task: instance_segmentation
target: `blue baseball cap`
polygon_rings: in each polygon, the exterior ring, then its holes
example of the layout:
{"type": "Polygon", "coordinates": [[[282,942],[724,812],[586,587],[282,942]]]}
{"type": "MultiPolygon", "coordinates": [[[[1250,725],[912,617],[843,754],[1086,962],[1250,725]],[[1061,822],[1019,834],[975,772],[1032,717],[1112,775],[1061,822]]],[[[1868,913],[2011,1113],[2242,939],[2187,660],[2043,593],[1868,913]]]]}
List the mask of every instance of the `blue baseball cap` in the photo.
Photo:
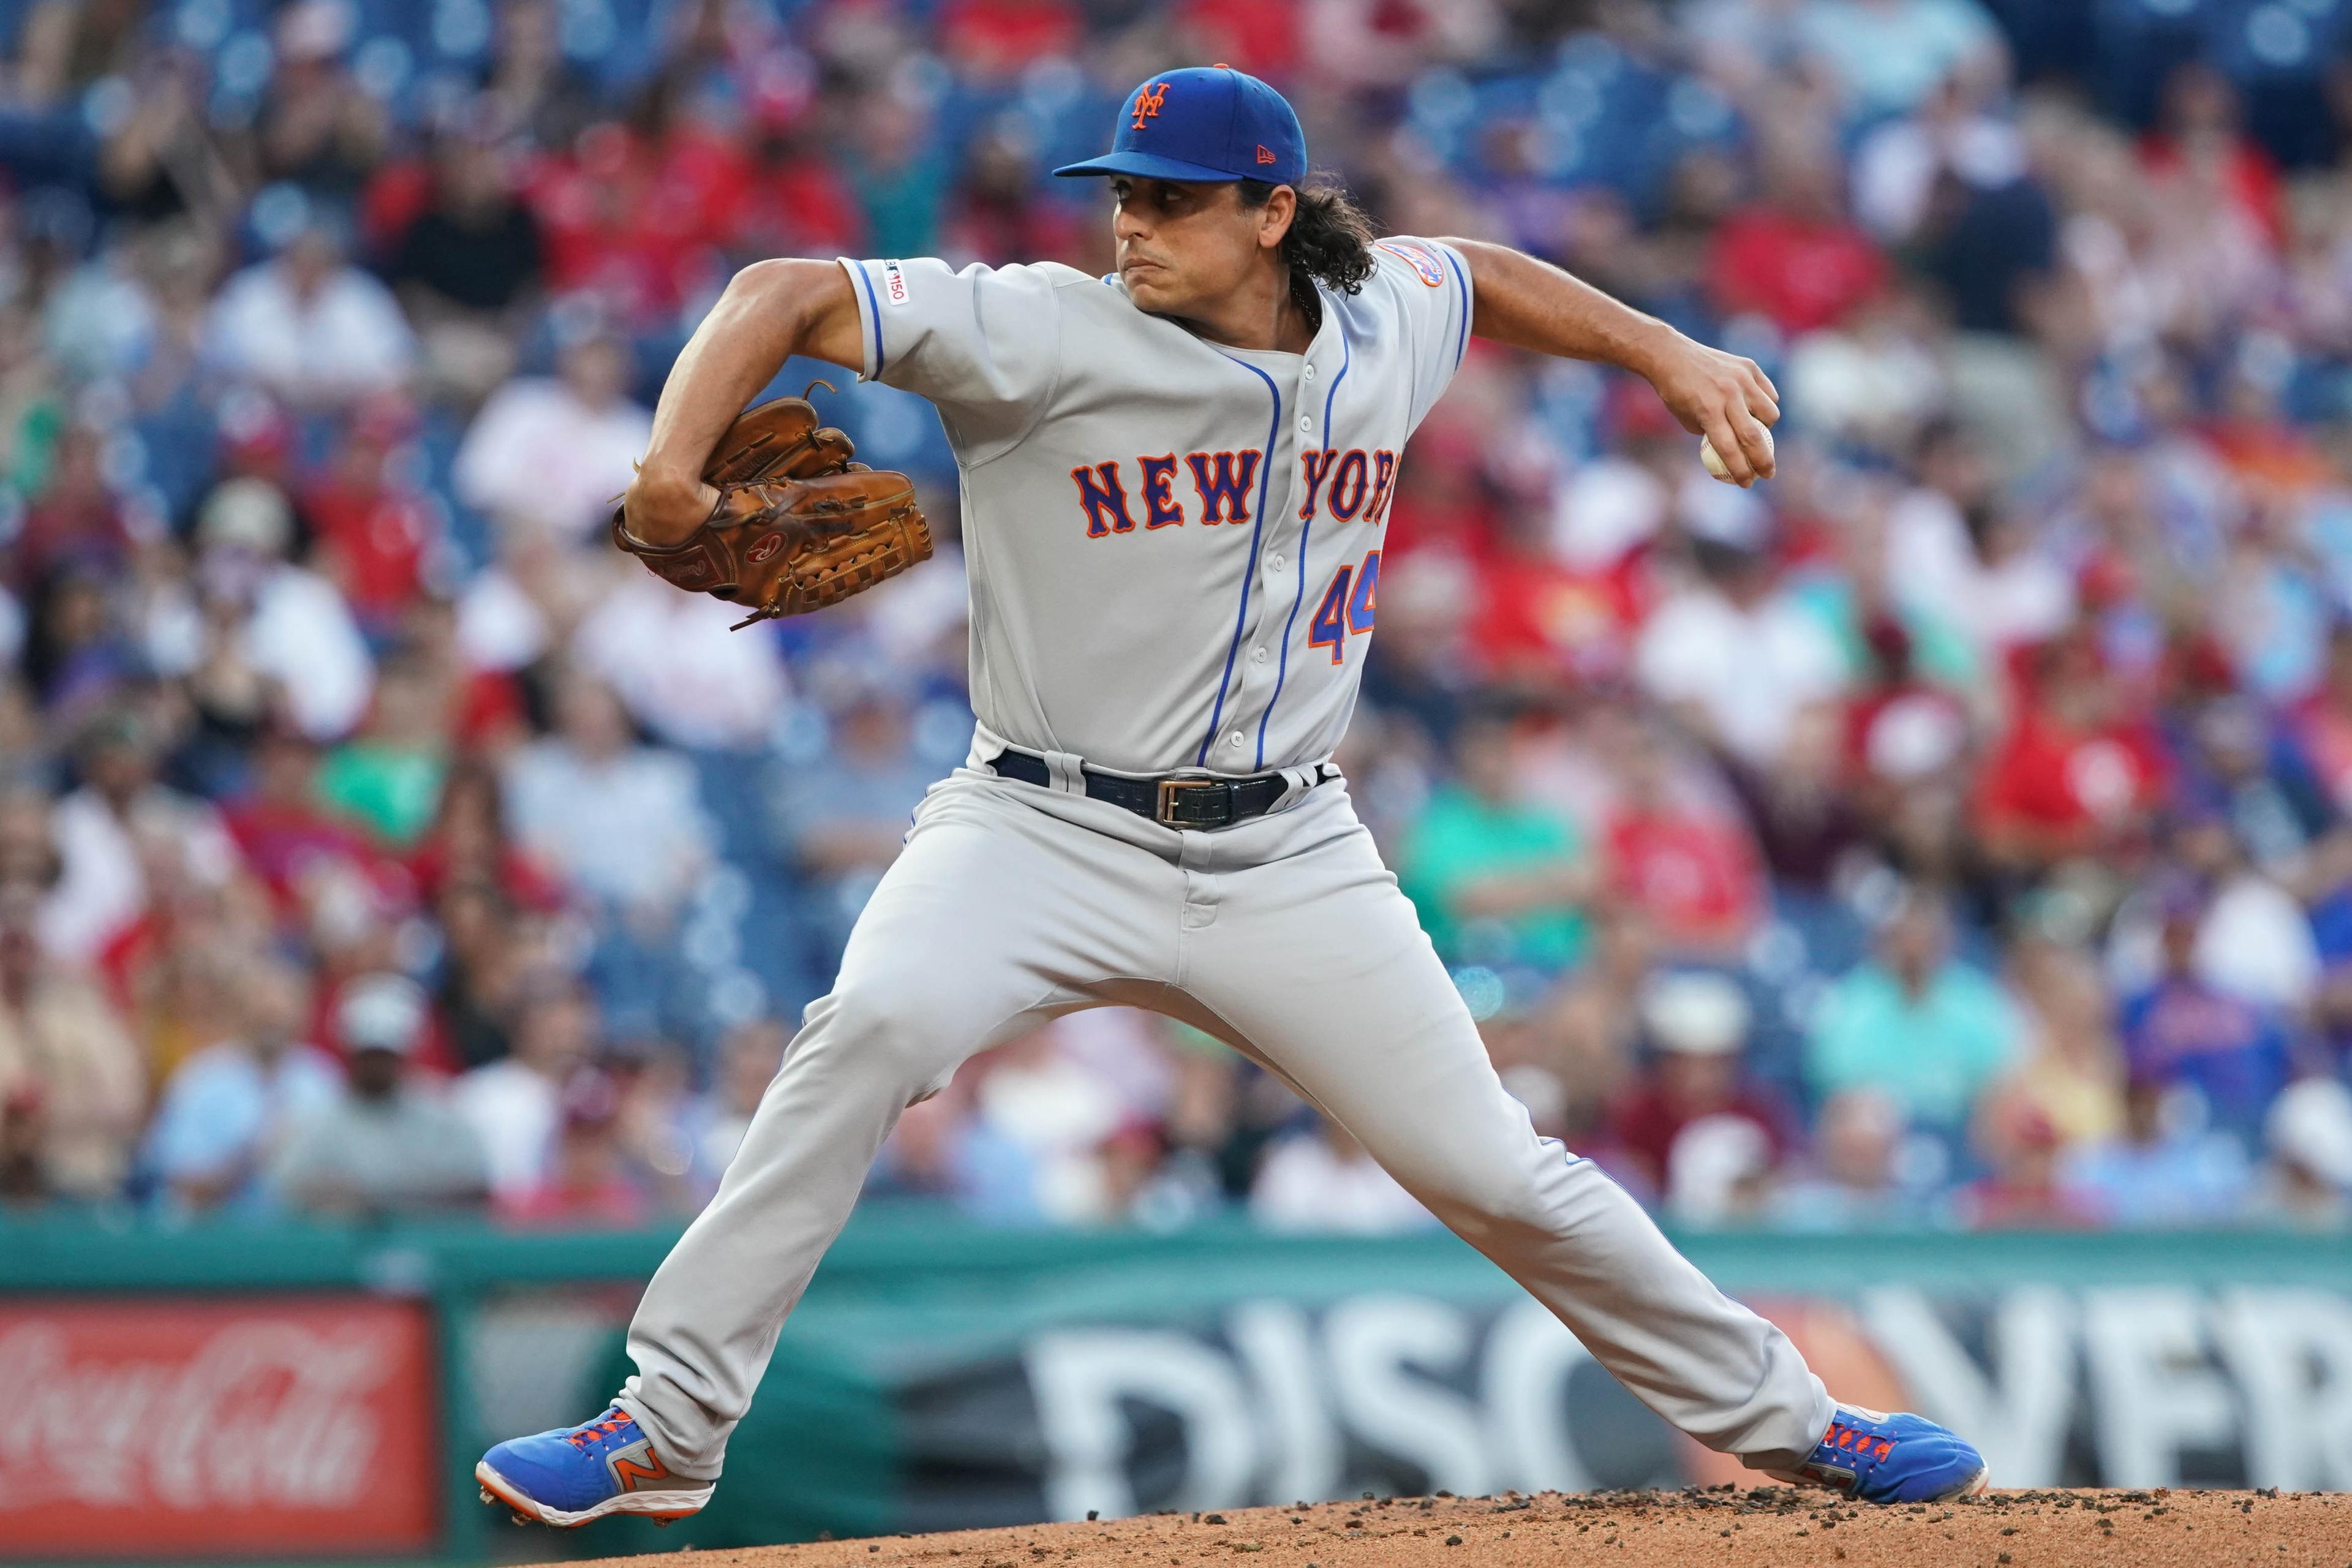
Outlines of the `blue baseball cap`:
{"type": "Polygon", "coordinates": [[[1307,174],[1303,132],[1294,110],[1282,95],[1260,79],[1223,65],[1178,69],[1144,81],[1126,99],[1108,154],[1054,170],[1057,176],[1121,175],[1194,182],[1262,181],[1273,184],[1301,185],[1307,174]]]}

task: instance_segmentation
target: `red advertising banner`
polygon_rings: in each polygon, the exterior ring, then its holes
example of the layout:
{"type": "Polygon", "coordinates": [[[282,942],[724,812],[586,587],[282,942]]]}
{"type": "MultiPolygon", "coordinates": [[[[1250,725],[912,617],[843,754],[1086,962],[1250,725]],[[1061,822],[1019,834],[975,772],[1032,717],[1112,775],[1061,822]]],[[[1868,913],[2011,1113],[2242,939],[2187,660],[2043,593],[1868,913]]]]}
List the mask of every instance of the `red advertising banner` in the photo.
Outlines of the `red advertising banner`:
{"type": "Polygon", "coordinates": [[[436,1544],[440,1510],[439,1439],[431,1318],[422,1305],[351,1295],[46,1299],[0,1304],[0,1559],[128,1556],[146,1560],[326,1550],[340,1553],[425,1552],[436,1544]]]}

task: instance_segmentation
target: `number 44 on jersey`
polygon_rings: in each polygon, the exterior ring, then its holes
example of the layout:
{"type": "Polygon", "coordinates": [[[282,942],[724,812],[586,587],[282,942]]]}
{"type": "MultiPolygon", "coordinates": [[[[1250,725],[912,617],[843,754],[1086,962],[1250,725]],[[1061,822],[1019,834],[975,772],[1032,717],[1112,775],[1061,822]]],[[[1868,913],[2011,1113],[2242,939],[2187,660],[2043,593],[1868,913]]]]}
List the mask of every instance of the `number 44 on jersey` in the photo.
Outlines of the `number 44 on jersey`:
{"type": "Polygon", "coordinates": [[[1373,630],[1381,552],[1376,549],[1369,552],[1359,566],[1341,565],[1323,596],[1309,624],[1309,647],[1328,647],[1333,665],[1343,663],[1344,641],[1349,634],[1363,635],[1373,630]]]}

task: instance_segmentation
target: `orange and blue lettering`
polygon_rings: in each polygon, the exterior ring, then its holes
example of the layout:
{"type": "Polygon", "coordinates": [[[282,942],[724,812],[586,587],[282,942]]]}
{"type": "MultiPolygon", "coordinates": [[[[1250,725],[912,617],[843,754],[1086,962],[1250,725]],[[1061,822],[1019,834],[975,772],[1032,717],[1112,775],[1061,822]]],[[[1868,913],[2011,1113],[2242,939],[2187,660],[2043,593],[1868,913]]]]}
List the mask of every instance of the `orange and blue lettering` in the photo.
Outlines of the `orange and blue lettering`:
{"type": "Polygon", "coordinates": [[[1349,631],[1360,635],[1371,633],[1375,625],[1377,587],[1381,571],[1381,551],[1374,550],[1367,554],[1357,573],[1355,588],[1348,603],[1347,618],[1349,631]]]}
{"type": "Polygon", "coordinates": [[[1309,648],[1328,647],[1331,663],[1336,666],[1343,663],[1344,642],[1348,630],[1345,618],[1345,610],[1353,573],[1349,566],[1341,565],[1310,620],[1309,648]]]}
{"type": "Polygon", "coordinates": [[[1310,621],[1309,648],[1327,647],[1334,666],[1343,663],[1345,639],[1350,635],[1366,635],[1373,630],[1377,606],[1377,587],[1382,554],[1378,549],[1369,552],[1359,567],[1339,566],[1310,621]]]}
{"type": "Polygon", "coordinates": [[[1203,524],[1222,522],[1248,523],[1251,520],[1246,496],[1263,455],[1256,449],[1246,449],[1240,452],[1191,453],[1186,456],[1203,510],[1203,524]]]}
{"type": "Polygon", "coordinates": [[[1092,466],[1081,465],[1070,470],[1087,517],[1087,537],[1099,539],[1113,531],[1123,533],[1133,531],[1135,525],[1115,459],[1092,466]]]}
{"type": "Polygon", "coordinates": [[[1183,510],[1172,495],[1172,485],[1177,466],[1176,457],[1170,455],[1139,458],[1141,492],[1146,510],[1145,525],[1147,530],[1182,524],[1186,519],[1183,510]]]}
{"type": "Polygon", "coordinates": [[[1354,519],[1362,508],[1367,496],[1369,477],[1366,453],[1361,449],[1350,449],[1340,460],[1330,484],[1328,504],[1331,515],[1341,521],[1354,519]]]}
{"type": "Polygon", "coordinates": [[[1382,521],[1391,498],[1397,463],[1396,454],[1392,450],[1380,449],[1373,454],[1374,479],[1371,497],[1365,513],[1367,522],[1378,523],[1382,521]]]}
{"type": "Polygon", "coordinates": [[[1303,475],[1307,488],[1307,498],[1298,513],[1301,521],[1310,520],[1314,515],[1322,486],[1339,455],[1336,449],[1328,448],[1302,451],[1301,458],[1303,475]]]}

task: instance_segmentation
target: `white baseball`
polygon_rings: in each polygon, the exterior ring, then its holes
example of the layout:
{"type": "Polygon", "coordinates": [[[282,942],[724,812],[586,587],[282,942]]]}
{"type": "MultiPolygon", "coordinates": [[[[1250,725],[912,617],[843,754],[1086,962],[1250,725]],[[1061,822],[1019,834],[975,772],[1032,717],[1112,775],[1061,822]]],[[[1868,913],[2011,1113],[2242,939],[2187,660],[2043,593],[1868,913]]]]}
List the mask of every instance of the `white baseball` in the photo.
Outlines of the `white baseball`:
{"type": "MultiPolygon", "coordinates": [[[[1735,482],[1722,458],[1707,437],[1703,437],[1700,457],[1703,467],[1715,479],[1727,482],[1735,482]]],[[[1763,428],[1764,442],[1768,455],[1774,448],[1769,428],[1763,428]]]]}

